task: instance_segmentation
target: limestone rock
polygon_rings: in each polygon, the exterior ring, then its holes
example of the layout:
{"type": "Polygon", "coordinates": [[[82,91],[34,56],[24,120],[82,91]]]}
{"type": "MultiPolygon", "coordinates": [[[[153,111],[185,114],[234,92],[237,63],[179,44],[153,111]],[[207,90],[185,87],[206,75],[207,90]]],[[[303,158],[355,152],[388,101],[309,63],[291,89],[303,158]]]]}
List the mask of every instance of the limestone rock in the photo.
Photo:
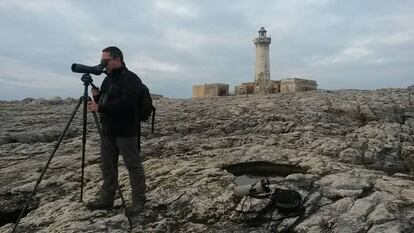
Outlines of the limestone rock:
{"type": "MultiPolygon", "coordinates": [[[[155,133],[150,134],[150,124],[142,123],[142,158],[146,176],[148,202],[145,211],[134,219],[134,232],[376,232],[414,232],[414,122],[413,91],[408,89],[383,89],[375,91],[348,90],[319,92],[315,91],[285,94],[232,96],[220,98],[188,99],[170,99],[165,97],[154,99],[157,110],[155,133]],[[247,220],[254,219],[270,202],[269,198],[234,197],[233,189],[241,177],[236,177],[223,168],[237,164],[257,165],[266,163],[279,164],[280,168],[259,167],[256,172],[267,172],[271,189],[288,188],[296,190],[302,195],[306,212],[300,216],[285,216],[274,208],[266,209],[262,219],[251,224],[247,220]]],[[[0,202],[0,232],[11,232],[13,216],[19,213],[42,171],[78,100],[69,98],[37,99],[28,98],[22,101],[0,101],[0,202]]],[[[39,186],[28,213],[20,222],[18,232],[129,232],[129,227],[119,196],[113,210],[89,211],[78,201],[80,196],[82,135],[82,112],[81,108],[77,113],[39,186]]],[[[84,202],[93,199],[101,184],[99,149],[99,137],[92,115],[88,114],[85,173],[84,202]]],[[[128,172],[120,158],[119,179],[125,199],[130,204],[128,172]]],[[[243,176],[251,183],[263,177],[243,176]]]]}

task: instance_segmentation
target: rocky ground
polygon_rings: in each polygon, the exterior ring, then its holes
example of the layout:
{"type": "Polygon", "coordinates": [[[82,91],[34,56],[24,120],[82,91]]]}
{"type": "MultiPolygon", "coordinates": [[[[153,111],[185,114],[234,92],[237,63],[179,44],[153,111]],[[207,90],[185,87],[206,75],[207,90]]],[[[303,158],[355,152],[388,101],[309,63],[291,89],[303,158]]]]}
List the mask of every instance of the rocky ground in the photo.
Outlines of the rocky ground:
{"type": "MultiPolygon", "coordinates": [[[[178,99],[160,98],[155,100],[157,111],[155,133],[149,134],[150,124],[143,125],[142,158],[146,174],[148,202],[145,211],[133,220],[134,224],[133,232],[367,232],[414,232],[414,91],[407,89],[386,89],[374,91],[353,90],[308,92],[290,94],[256,95],[198,99],[178,99]],[[272,208],[260,219],[252,220],[270,199],[256,199],[251,197],[235,198],[232,189],[239,184],[241,175],[252,180],[265,176],[270,180],[272,189],[279,187],[295,189],[301,193],[307,210],[302,216],[287,216],[272,208]]],[[[15,220],[42,171],[77,101],[72,99],[55,98],[51,100],[35,99],[0,103],[0,232],[11,232],[15,220]]],[[[79,110],[40,184],[27,215],[20,222],[17,232],[129,232],[129,226],[118,197],[114,210],[89,212],[80,201],[82,132],[81,111],[79,110]]],[[[87,135],[84,201],[93,200],[101,182],[99,166],[99,137],[91,114],[89,114],[87,135]]],[[[128,174],[120,160],[120,181],[127,203],[130,201],[128,174]]]]}

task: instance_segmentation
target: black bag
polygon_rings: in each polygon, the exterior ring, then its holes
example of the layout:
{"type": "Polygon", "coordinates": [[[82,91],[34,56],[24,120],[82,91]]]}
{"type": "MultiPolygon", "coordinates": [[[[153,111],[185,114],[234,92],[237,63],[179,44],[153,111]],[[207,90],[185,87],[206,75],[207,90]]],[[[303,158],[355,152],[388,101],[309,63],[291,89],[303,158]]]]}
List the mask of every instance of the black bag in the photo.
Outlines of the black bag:
{"type": "Polygon", "coordinates": [[[302,204],[302,198],[299,192],[293,190],[276,188],[273,193],[272,196],[272,202],[273,204],[280,213],[288,214],[303,211],[304,208],[302,204]]]}
{"type": "MultiPolygon", "coordinates": [[[[305,213],[306,209],[303,205],[303,201],[300,193],[294,190],[276,188],[271,196],[271,201],[268,205],[258,212],[256,216],[250,219],[246,219],[246,223],[250,226],[258,227],[265,222],[270,221],[281,221],[284,219],[299,216],[290,227],[291,228],[297,225],[305,217],[305,213]],[[263,216],[270,211],[275,208],[276,208],[278,212],[282,214],[282,216],[276,219],[272,218],[267,218],[263,216]]],[[[285,232],[290,232],[289,230],[285,232]]]]}
{"type": "Polygon", "coordinates": [[[147,121],[151,115],[152,114],[154,120],[155,114],[155,108],[153,105],[152,97],[151,96],[149,90],[146,85],[141,82],[140,83],[140,88],[141,92],[140,101],[138,109],[138,117],[140,121],[147,121]]]}
{"type": "Polygon", "coordinates": [[[141,133],[141,122],[143,121],[147,121],[152,114],[152,120],[151,133],[154,133],[155,113],[156,109],[153,105],[152,97],[151,96],[149,90],[145,84],[144,85],[140,79],[139,81],[139,86],[141,94],[140,95],[138,107],[137,111],[138,111],[139,126],[138,139],[138,150],[141,151],[140,141],[141,133]]]}

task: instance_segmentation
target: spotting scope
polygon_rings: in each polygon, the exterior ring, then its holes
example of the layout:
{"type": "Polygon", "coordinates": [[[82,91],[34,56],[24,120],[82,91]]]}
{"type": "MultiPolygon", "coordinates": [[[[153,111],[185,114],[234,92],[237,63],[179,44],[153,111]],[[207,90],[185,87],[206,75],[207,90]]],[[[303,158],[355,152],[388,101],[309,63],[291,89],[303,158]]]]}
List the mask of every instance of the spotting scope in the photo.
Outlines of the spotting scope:
{"type": "Polygon", "coordinates": [[[89,66],[81,64],[73,63],[71,67],[72,72],[79,73],[88,73],[96,75],[98,75],[102,74],[103,70],[105,66],[105,64],[106,63],[102,62],[100,64],[93,66],[89,66]]]}

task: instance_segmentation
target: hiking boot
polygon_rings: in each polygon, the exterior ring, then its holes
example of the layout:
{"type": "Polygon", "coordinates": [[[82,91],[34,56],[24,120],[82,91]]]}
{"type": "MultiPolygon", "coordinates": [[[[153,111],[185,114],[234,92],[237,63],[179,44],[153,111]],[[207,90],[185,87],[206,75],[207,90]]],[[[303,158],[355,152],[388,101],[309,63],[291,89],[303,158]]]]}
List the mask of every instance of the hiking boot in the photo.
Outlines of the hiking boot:
{"type": "Polygon", "coordinates": [[[108,195],[104,195],[102,194],[95,200],[87,203],[86,206],[89,210],[100,210],[111,209],[113,206],[114,200],[113,196],[112,198],[108,195]]]}
{"type": "Polygon", "coordinates": [[[144,203],[133,203],[131,206],[126,209],[126,215],[131,217],[136,216],[144,211],[145,207],[144,203]]]}

